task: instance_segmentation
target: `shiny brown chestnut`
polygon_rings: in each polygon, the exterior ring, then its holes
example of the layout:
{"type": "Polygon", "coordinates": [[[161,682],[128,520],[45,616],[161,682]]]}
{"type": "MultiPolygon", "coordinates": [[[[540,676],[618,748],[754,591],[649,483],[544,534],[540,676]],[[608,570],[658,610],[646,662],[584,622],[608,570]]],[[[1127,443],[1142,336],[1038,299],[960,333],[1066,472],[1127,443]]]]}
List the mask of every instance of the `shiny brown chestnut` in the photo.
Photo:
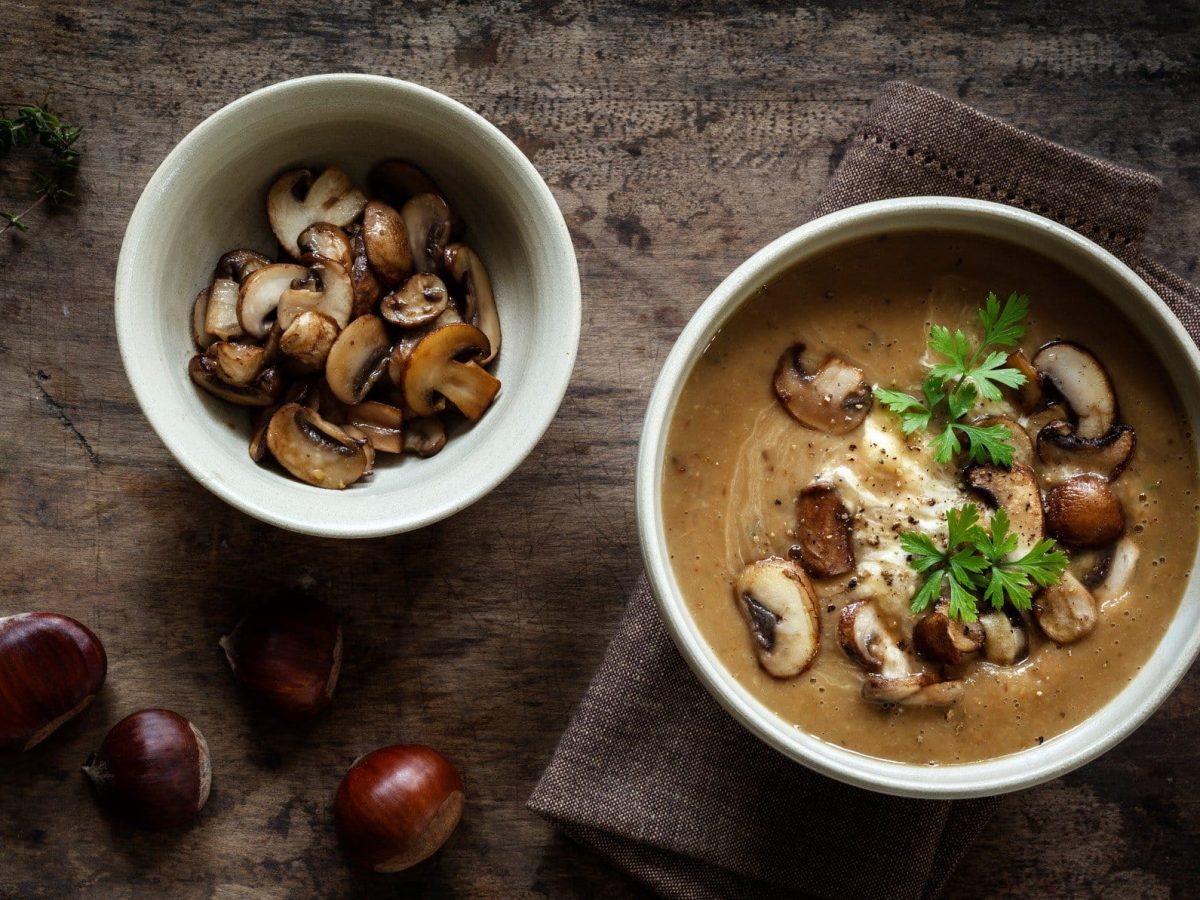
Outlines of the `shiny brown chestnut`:
{"type": "Polygon", "coordinates": [[[464,801],[463,784],[455,768],[439,753],[428,747],[416,745],[394,745],[377,750],[358,760],[345,775],[337,791],[334,812],[337,833],[346,856],[356,864],[381,873],[399,872],[425,860],[443,846],[460,820],[464,801]]]}
{"type": "Polygon", "coordinates": [[[56,613],[24,613],[0,618],[0,753],[18,753],[31,749],[88,706],[99,692],[106,678],[107,660],[105,651],[97,636],[76,620],[56,613]]]}
{"type": "Polygon", "coordinates": [[[293,718],[305,718],[318,712],[330,703],[339,676],[342,652],[342,633],[336,614],[327,606],[315,600],[284,598],[268,603],[252,611],[220,642],[235,676],[256,698],[282,715],[293,718]]]}
{"type": "Polygon", "coordinates": [[[207,801],[211,785],[211,761],[207,742],[198,729],[182,716],[166,709],[146,709],[126,717],[111,729],[98,750],[88,758],[83,768],[104,802],[134,824],[154,831],[182,826],[194,820],[207,801]]]}

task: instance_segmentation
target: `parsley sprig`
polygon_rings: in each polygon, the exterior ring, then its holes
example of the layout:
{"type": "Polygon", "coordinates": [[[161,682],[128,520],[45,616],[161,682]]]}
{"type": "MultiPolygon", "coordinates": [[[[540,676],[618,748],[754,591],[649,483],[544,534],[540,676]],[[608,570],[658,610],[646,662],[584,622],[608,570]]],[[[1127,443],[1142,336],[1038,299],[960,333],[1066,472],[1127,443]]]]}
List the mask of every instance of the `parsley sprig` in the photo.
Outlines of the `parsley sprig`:
{"type": "Polygon", "coordinates": [[[0,234],[12,227],[22,232],[29,229],[24,217],[43,203],[58,205],[72,198],[75,177],[79,167],[81,152],[75,145],[82,132],[82,127],[67,124],[51,109],[47,100],[40,104],[23,104],[16,107],[15,115],[9,118],[7,106],[0,104],[0,158],[17,149],[41,146],[49,156],[41,170],[36,173],[36,183],[33,202],[20,213],[0,212],[0,234]]]}
{"type": "Polygon", "coordinates": [[[1050,539],[1043,540],[1018,560],[1009,559],[1019,545],[1018,535],[1010,530],[1009,519],[1003,507],[996,511],[987,530],[981,523],[979,510],[975,503],[947,511],[947,542],[945,550],[940,549],[929,535],[923,532],[905,532],[900,535],[901,546],[909,556],[909,566],[925,578],[910,606],[915,614],[921,612],[942,596],[944,583],[948,583],[948,614],[956,620],[972,622],[977,619],[980,600],[999,610],[1008,602],[1018,610],[1030,610],[1034,587],[1045,587],[1057,582],[1069,564],[1068,556],[1050,539]]]}
{"type": "Polygon", "coordinates": [[[960,328],[953,331],[942,325],[931,325],[928,347],[946,359],[932,367],[922,385],[920,398],[904,392],[876,387],[874,394],[886,407],[901,416],[901,426],[905,434],[921,431],[932,432],[936,422],[945,425],[929,441],[939,463],[947,463],[963,449],[962,439],[966,438],[968,455],[972,462],[1011,465],[1013,452],[1012,435],[1004,425],[977,426],[961,421],[981,400],[1001,400],[1001,386],[1020,387],[1027,380],[1020,371],[1007,365],[1008,351],[1002,349],[1016,346],[1025,333],[1023,322],[1029,312],[1028,296],[1012,293],[1002,305],[993,291],[977,314],[983,329],[983,341],[976,346],[960,328]]]}

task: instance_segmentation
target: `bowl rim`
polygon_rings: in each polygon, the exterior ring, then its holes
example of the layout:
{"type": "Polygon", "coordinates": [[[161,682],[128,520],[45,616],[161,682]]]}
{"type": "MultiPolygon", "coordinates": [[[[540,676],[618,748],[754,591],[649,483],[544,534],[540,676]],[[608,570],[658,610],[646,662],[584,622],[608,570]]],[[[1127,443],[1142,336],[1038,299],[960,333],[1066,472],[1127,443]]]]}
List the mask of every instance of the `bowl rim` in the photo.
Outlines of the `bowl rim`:
{"type": "Polygon", "coordinates": [[[424,85],[384,75],[336,72],[291,78],[260,87],[229,102],[196,124],[167,154],[143,188],[124,231],[114,282],[114,312],[118,345],[127,380],[148,423],[177,462],[200,484],[240,511],[276,527],[313,536],[340,538],[380,537],[419,529],[459,513],[495,489],[527,459],[557,416],[574,371],[582,327],[582,291],[575,248],[561,210],[544,179],[523,152],[498,127],[460,101],[424,85]],[[507,155],[533,199],[547,213],[542,236],[561,261],[569,291],[555,299],[562,307],[561,321],[569,346],[561,346],[541,390],[550,401],[544,421],[531,421],[506,461],[488,468],[487,474],[449,502],[438,503],[417,513],[398,508],[392,515],[364,521],[303,520],[280,514],[269,506],[250,499],[231,488],[189,450],[185,442],[178,439],[171,422],[157,411],[153,386],[132,375],[139,370],[132,360],[135,344],[136,325],[134,304],[122,298],[132,295],[136,270],[134,248],[151,224],[151,209],[162,189],[204,134],[238,115],[247,107],[286,93],[306,90],[316,86],[336,85],[345,90],[369,88],[394,91],[408,99],[438,105],[461,117],[507,155]]]}
{"type": "MultiPolygon", "coordinates": [[[[663,522],[661,481],[667,433],[682,386],[703,349],[732,314],[751,298],[755,289],[790,266],[818,239],[840,244],[836,236],[871,220],[881,222],[927,213],[968,220],[992,219],[1063,242],[1087,259],[1093,271],[1118,280],[1167,334],[1178,354],[1174,360],[1159,350],[1160,360],[1177,384],[1181,375],[1200,379],[1200,351],[1165,303],[1131,268],[1100,246],[1067,227],[1027,211],[990,201],[936,196],[917,196],[867,202],[815,219],[779,237],[741,263],[703,302],[676,340],[655,383],[645,416],[636,467],[636,513],[640,547],[649,585],[673,641],[702,685],[740,724],[777,751],[819,773],[854,786],[885,794],[928,799],[954,799],[996,795],[1030,787],[1060,776],[1088,762],[1115,746],[1145,721],[1173,691],[1200,652],[1200,628],[1185,636],[1183,652],[1170,659],[1156,681],[1141,681],[1163,649],[1186,604],[1195,602],[1200,574],[1195,563],[1174,617],[1153,653],[1129,683],[1082,722],[1043,745],[972,763],[930,765],[881,759],[829,743],[783,720],[750,694],[722,664],[690,615],[670,565],[663,522]],[[1124,699],[1127,715],[1105,730],[1081,739],[1084,729],[1124,699]],[[1129,693],[1141,684],[1150,686],[1134,695],[1129,693]]],[[[947,228],[944,220],[928,225],[932,229],[947,228]]]]}

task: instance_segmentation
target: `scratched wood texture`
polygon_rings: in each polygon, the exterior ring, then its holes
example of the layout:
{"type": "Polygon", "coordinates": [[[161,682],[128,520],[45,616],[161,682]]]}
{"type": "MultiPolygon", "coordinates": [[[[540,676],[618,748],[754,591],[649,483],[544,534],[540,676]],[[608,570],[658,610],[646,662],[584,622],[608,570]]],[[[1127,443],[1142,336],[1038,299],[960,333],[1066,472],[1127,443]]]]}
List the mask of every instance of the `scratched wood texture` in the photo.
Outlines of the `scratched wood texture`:
{"type": "MultiPolygon", "coordinates": [[[[799,221],[826,181],[878,85],[895,76],[915,79],[1060,141],[1160,175],[1166,187],[1150,250],[1178,273],[1194,276],[1200,244],[1200,18],[1196,3],[1091,3],[1084,14],[1046,3],[702,4],[587,2],[220,4],[216,0],[77,4],[0,0],[0,100],[38,98],[49,88],[66,116],[86,126],[79,201],[57,215],[34,214],[30,234],[0,237],[0,613],[49,608],[79,617],[104,638],[112,665],[97,705],[37,752],[0,765],[0,897],[547,896],[640,896],[638,886],[528,813],[523,804],[588,681],[639,572],[633,517],[633,464],[642,409],[664,354],[694,308],[741,259],[799,221]],[[110,296],[120,238],[139,192],[167,151],[202,118],[245,92],[286,77],[340,69],[418,80],[472,105],[515,139],[547,179],[570,225],[582,272],[586,308],[578,370],[559,416],[532,457],[490,497],[448,522],[396,539],[343,543],[285,534],[237,513],[190,480],[149,431],[126,384],[115,345],[110,296]],[[351,872],[335,848],[329,806],[342,771],[362,752],[399,739],[436,745],[461,767],[470,801],[462,827],[437,859],[405,876],[382,878],[351,872]],[[215,642],[258,593],[313,590],[344,615],[348,652],[333,711],[299,734],[261,722],[237,693],[215,642]],[[78,765],[116,719],[145,705],[167,705],[194,719],[208,736],[216,762],[214,795],[196,828],[166,836],[138,833],[98,813],[78,765]]],[[[1067,778],[1010,798],[953,883],[954,896],[1200,896],[1200,679],[1193,674],[1147,726],[1106,757],[1067,778]]],[[[11,207],[29,175],[19,164],[0,167],[0,206],[11,207]]]]}

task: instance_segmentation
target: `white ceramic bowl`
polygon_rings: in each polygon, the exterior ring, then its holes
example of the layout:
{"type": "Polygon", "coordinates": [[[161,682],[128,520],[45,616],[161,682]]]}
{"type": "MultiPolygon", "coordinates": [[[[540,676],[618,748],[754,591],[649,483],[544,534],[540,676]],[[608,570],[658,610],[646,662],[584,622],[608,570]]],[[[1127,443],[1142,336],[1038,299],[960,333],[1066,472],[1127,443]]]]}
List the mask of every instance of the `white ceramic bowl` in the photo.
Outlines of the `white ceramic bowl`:
{"type": "Polygon", "coordinates": [[[551,422],[564,396],[576,355],[581,321],[581,294],[572,241],[553,196],[531,163],[497,128],[463,105],[423,86],[384,77],[335,73],[296,79],[264,88],[233,102],[202,122],[169,154],[146,186],[128,225],[118,265],[115,296],[117,334],[127,375],[147,419],[174,456],[200,483],[237,508],[274,525],[309,534],[339,537],[379,536],[419,528],[460,511],[496,487],[527,456],[551,422]],[[251,461],[248,454],[249,415],[199,390],[187,377],[187,362],[193,351],[189,311],[194,295],[209,281],[217,258],[228,249],[247,245],[273,257],[276,245],[265,216],[265,193],[275,177],[288,168],[337,164],[364,188],[366,172],[375,161],[395,156],[413,160],[433,177],[468,224],[467,239],[488,266],[502,322],[504,345],[493,371],[504,385],[493,406],[477,424],[452,435],[443,452],[429,459],[380,457],[375,477],[340,492],[318,489],[251,461]]]}
{"type": "Polygon", "coordinates": [[[900,230],[939,229],[997,237],[1035,250],[1081,275],[1138,324],[1170,373],[1194,433],[1200,433],[1200,352],[1159,297],[1127,266],[1089,240],[1047,219],[1011,207],[974,200],[920,197],[868,203],[820,218],[781,237],[744,262],[707,298],[679,337],[660,374],[646,414],[637,469],[637,516],[642,550],[650,584],[672,636],[689,665],[713,696],[744,726],[779,751],[818,772],[853,785],[885,793],[926,798],[948,798],[992,795],[1029,787],[1075,769],[1116,745],[1151,715],[1184,676],[1200,649],[1200,565],[1195,562],[1178,612],[1154,654],[1129,685],[1085,722],[1040,746],[983,762],[933,767],[875,759],[823,741],[785,722],[744,689],[720,662],[693,620],[671,569],[662,520],[661,481],[668,428],[682,386],[701,353],[725,321],[765,283],[803,259],[847,241],[900,230]]]}

